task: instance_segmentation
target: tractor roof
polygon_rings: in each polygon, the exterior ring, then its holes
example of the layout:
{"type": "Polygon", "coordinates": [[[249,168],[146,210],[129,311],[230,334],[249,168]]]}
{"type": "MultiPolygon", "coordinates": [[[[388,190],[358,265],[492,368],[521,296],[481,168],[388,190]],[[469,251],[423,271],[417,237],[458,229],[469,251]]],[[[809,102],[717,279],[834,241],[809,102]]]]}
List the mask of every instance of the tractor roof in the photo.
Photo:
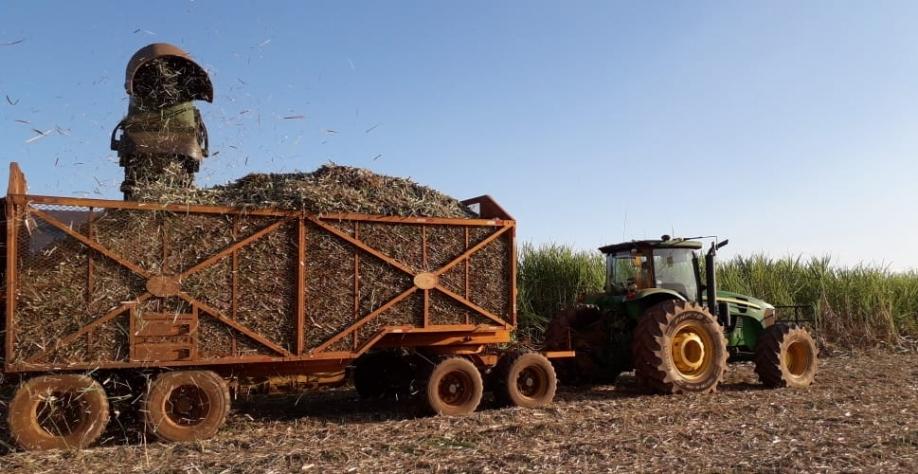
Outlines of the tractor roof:
{"type": "Polygon", "coordinates": [[[675,238],[666,240],[637,240],[604,246],[598,249],[605,254],[607,254],[630,250],[634,249],[643,250],[661,248],[659,249],[668,248],[702,249],[702,243],[698,241],[675,238]]]}

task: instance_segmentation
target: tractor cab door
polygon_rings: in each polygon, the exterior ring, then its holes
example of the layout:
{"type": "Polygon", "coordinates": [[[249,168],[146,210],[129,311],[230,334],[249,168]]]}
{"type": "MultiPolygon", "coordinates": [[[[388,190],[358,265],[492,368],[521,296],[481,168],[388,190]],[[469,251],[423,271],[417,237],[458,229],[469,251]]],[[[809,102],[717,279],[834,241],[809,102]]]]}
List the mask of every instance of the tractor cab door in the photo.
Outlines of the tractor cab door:
{"type": "Polygon", "coordinates": [[[650,257],[638,250],[612,253],[606,255],[607,291],[613,294],[621,294],[632,293],[640,290],[654,287],[653,271],[650,257]]]}
{"type": "Polygon", "coordinates": [[[653,250],[654,283],[657,288],[669,289],[680,294],[688,300],[695,300],[698,296],[698,282],[693,260],[693,250],[685,248],[659,248],[653,250]]]}

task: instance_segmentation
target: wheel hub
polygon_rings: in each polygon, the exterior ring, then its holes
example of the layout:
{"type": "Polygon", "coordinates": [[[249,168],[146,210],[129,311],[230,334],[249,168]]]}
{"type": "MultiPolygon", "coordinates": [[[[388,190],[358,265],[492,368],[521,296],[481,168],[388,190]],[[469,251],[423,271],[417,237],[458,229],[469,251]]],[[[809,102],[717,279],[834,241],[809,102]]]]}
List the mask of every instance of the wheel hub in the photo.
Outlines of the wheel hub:
{"type": "Polygon", "coordinates": [[[166,400],[166,411],[167,415],[175,424],[184,426],[197,425],[206,419],[210,411],[210,402],[205,392],[198,387],[193,385],[184,385],[175,389],[166,400]]]}
{"type": "Polygon", "coordinates": [[[540,382],[544,376],[536,367],[528,367],[520,373],[517,379],[517,390],[523,395],[530,398],[535,396],[543,390],[543,386],[540,382]]]}
{"type": "Polygon", "coordinates": [[[677,333],[673,340],[673,357],[677,369],[681,372],[692,375],[698,373],[705,365],[705,356],[706,350],[704,341],[700,334],[693,328],[687,328],[677,333]]]}
{"type": "Polygon", "coordinates": [[[811,364],[811,357],[807,345],[798,341],[789,345],[784,355],[784,362],[787,369],[790,374],[796,377],[803,375],[811,364]]]}
{"type": "Polygon", "coordinates": [[[439,385],[440,397],[446,403],[452,405],[459,405],[465,402],[469,396],[468,387],[470,382],[466,376],[460,372],[454,372],[446,375],[441,381],[439,385]]]}
{"type": "Polygon", "coordinates": [[[86,407],[84,402],[80,399],[79,394],[58,392],[54,392],[43,398],[36,410],[36,417],[40,427],[53,436],[66,436],[79,430],[86,420],[86,407]]]}

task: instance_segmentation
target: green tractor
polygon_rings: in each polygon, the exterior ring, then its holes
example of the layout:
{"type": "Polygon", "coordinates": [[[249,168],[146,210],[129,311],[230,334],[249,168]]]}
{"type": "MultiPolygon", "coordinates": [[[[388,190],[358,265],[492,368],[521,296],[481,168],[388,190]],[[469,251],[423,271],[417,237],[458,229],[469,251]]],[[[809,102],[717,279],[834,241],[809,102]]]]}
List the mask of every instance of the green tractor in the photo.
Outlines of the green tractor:
{"type": "Polygon", "coordinates": [[[546,349],[575,349],[576,357],[558,363],[559,378],[568,383],[612,383],[621,372],[633,369],[638,382],[646,388],[662,393],[713,392],[724,374],[728,360],[754,360],[756,373],[765,385],[773,387],[807,387],[815,380],[818,348],[806,328],[796,323],[778,320],[774,306],[760,299],[717,289],[715,274],[715,253],[729,242],[713,240],[701,263],[704,237],[673,239],[665,235],[659,240],[630,241],[600,248],[606,258],[606,284],[604,293],[585,296],[577,307],[559,314],[551,322],[546,333],[546,349]]]}

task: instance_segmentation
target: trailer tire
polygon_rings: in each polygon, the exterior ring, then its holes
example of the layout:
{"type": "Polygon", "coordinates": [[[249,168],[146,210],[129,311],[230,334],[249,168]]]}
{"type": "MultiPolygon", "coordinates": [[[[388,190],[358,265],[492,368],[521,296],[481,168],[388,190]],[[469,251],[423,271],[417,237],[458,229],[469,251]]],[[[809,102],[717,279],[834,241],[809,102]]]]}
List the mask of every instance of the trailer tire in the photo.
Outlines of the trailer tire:
{"type": "Polygon", "coordinates": [[[110,414],[108,400],[103,387],[89,376],[68,374],[40,376],[28,380],[19,386],[9,407],[8,422],[12,436],[18,446],[26,450],[67,449],[81,449],[92,445],[104,431],[108,423],[110,414]]]}
{"type": "Polygon", "coordinates": [[[466,359],[458,357],[441,359],[430,371],[426,379],[424,398],[428,411],[434,414],[449,416],[461,416],[473,413],[480,403],[483,395],[483,379],[478,369],[473,363],[466,359]]]}
{"type": "Polygon", "coordinates": [[[557,379],[554,368],[549,360],[541,354],[533,352],[519,352],[508,354],[502,357],[495,368],[496,378],[495,397],[500,405],[505,406],[513,405],[525,408],[536,408],[549,405],[554,399],[557,386],[557,379]]]}
{"type": "Polygon", "coordinates": [[[774,388],[781,387],[804,388],[813,383],[818,367],[818,349],[812,337],[805,328],[795,325],[775,324],[765,329],[756,346],[755,359],[755,370],[764,385],[774,388]]]}
{"type": "Polygon", "coordinates": [[[230,395],[227,383],[218,375],[211,371],[177,371],[162,373],[150,383],[144,402],[144,412],[146,429],[161,440],[179,442],[201,440],[213,437],[224,424],[230,407],[230,395]]]}
{"type": "Polygon", "coordinates": [[[714,317],[703,307],[694,303],[677,300],[668,300],[650,307],[641,318],[633,335],[632,354],[636,378],[640,384],[656,392],[664,393],[714,392],[726,369],[728,354],[722,328],[714,317]]]}

